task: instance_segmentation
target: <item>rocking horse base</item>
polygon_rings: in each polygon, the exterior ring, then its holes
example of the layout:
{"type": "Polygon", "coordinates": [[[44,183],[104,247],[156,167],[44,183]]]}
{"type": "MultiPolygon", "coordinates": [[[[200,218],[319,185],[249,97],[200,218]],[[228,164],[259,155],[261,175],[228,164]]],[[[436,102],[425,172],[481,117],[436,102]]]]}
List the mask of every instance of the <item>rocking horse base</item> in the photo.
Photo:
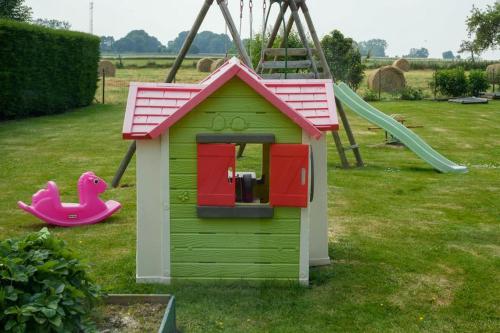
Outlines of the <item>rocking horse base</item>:
{"type": "Polygon", "coordinates": [[[63,220],[51,217],[38,211],[31,206],[28,205],[21,201],[18,202],[18,206],[25,211],[31,214],[47,223],[47,224],[52,225],[64,227],[69,227],[85,225],[94,224],[98,223],[104,220],[109,217],[121,208],[121,205],[118,201],[110,200],[105,203],[107,209],[93,216],[83,219],[79,219],[75,216],[73,220],[69,220],[70,216],[67,220],[63,220]]]}

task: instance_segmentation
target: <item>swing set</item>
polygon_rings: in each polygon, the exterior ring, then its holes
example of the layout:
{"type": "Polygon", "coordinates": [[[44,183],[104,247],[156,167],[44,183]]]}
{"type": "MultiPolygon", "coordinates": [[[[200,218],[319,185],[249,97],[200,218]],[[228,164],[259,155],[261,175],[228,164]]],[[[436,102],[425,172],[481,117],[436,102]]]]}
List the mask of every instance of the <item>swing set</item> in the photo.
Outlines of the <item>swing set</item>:
{"type": "MultiPolygon", "coordinates": [[[[264,79],[333,79],[331,72],[316,31],[305,0],[262,0],[262,43],[260,55],[255,71],[264,79]],[[294,24],[302,44],[302,48],[288,48],[288,40],[294,24]],[[267,27],[271,12],[275,4],[279,7],[279,13],[267,37],[267,27]],[[306,31],[301,19],[300,11],[304,18],[314,47],[310,46],[307,38],[306,31]],[[274,46],[281,28],[282,30],[281,41],[278,48],[274,46]],[[287,21],[286,16],[289,9],[290,13],[287,21]],[[293,56],[293,60],[288,59],[293,56]]],[[[229,32],[241,60],[249,68],[254,69],[251,57],[252,53],[253,31],[253,20],[254,0],[248,0],[250,40],[246,47],[241,38],[244,11],[245,7],[244,0],[239,1],[239,26],[237,27],[228,8],[228,0],[205,0],[165,80],[166,83],[174,82],[176,75],[192,44],[209,10],[215,2],[218,6],[225,21],[225,30],[229,32]]],[[[346,155],[346,151],[352,150],[358,167],[363,167],[363,161],[348,120],[340,101],[336,98],[337,111],[341,120],[349,142],[348,146],[344,147],[337,131],[331,131],[339,155],[342,167],[349,169],[350,165],[346,155]]],[[[136,150],[135,140],[130,146],[113,179],[112,186],[117,187],[136,150]]],[[[226,59],[228,50],[226,46],[226,59]]]]}

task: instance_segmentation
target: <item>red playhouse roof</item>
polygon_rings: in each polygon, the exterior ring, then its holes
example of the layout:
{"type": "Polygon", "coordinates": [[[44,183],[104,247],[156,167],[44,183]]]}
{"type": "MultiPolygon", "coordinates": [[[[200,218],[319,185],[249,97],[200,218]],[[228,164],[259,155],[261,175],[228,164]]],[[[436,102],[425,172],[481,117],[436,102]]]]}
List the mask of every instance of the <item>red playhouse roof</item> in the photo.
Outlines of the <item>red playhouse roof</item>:
{"type": "Polygon", "coordinates": [[[157,137],[183,117],[232,78],[237,76],[308,133],[312,137],[317,138],[321,137],[321,131],[338,130],[338,124],[332,80],[263,80],[252,70],[243,64],[236,58],[232,58],[225,63],[217,70],[198,84],[154,83],[131,83],[130,86],[122,135],[126,139],[151,139],[157,137]]]}

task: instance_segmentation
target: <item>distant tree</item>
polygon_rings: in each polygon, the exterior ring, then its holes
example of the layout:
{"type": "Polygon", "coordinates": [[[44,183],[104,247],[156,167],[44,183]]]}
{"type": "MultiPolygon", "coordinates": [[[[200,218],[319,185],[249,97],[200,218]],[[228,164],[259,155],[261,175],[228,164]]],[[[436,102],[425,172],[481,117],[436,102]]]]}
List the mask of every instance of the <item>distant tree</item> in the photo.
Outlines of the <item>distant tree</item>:
{"type": "Polygon", "coordinates": [[[474,45],[475,50],[481,52],[490,49],[497,49],[500,45],[500,2],[496,1],[495,5],[488,5],[483,11],[474,6],[471,11],[471,15],[466,20],[468,35],[474,45]]]}
{"type": "MultiPolygon", "coordinates": [[[[232,42],[226,34],[217,34],[210,31],[205,31],[198,33],[194,40],[189,53],[203,53],[212,54],[217,53],[219,54],[224,53],[232,46],[232,42]]],[[[179,33],[177,37],[173,40],[167,43],[167,51],[170,53],[178,53],[184,42],[188,34],[188,31],[184,31],[179,33]]]]}
{"type": "Polygon", "coordinates": [[[114,48],[115,40],[113,36],[101,36],[100,39],[100,48],[101,52],[113,52],[114,50],[114,48]]]}
{"type": "Polygon", "coordinates": [[[143,30],[133,30],[124,37],[118,40],[114,44],[114,50],[118,52],[135,52],[139,53],[148,52],[160,52],[165,51],[165,48],[158,39],[148,34],[143,30]]]}
{"type": "Polygon", "coordinates": [[[470,58],[472,62],[474,62],[476,57],[480,55],[481,51],[480,50],[474,42],[470,40],[464,40],[461,44],[458,53],[470,53],[470,58]]]}
{"type": "Polygon", "coordinates": [[[231,43],[229,37],[225,34],[217,34],[210,31],[204,31],[197,34],[193,43],[199,48],[199,53],[224,53],[227,47],[230,47],[231,43]]]}
{"type": "Polygon", "coordinates": [[[359,50],[362,56],[382,57],[386,57],[386,53],[385,52],[388,46],[388,44],[385,40],[381,39],[371,39],[371,40],[359,42],[358,44],[359,50]]]}
{"type": "Polygon", "coordinates": [[[455,59],[454,53],[450,50],[450,51],[443,52],[442,55],[443,59],[447,60],[451,60],[455,59]]]}
{"type": "Polygon", "coordinates": [[[33,24],[39,25],[54,29],[58,29],[67,30],[71,29],[71,25],[70,23],[66,21],[62,21],[54,19],[44,19],[40,18],[33,21],[33,24]]]}
{"type": "Polygon", "coordinates": [[[17,21],[30,21],[32,14],[32,8],[24,4],[25,0],[0,0],[0,18],[16,20],[17,21]]]}
{"type": "Polygon", "coordinates": [[[178,53],[180,50],[189,32],[190,31],[181,31],[175,39],[167,42],[167,49],[169,53],[178,53]]]}
{"type": "Polygon", "coordinates": [[[187,53],[194,54],[199,54],[200,52],[199,48],[195,45],[192,45],[190,48],[189,52],[187,53]]]}
{"type": "Polygon", "coordinates": [[[333,75],[335,79],[343,81],[349,85],[352,89],[357,89],[363,78],[365,66],[362,62],[360,51],[356,46],[354,41],[350,38],[345,37],[340,31],[335,30],[321,38],[321,44],[333,75]]]}
{"type": "Polygon", "coordinates": [[[404,57],[411,58],[428,58],[429,54],[429,50],[423,47],[421,48],[411,48],[409,54],[404,56],[404,57]]]}

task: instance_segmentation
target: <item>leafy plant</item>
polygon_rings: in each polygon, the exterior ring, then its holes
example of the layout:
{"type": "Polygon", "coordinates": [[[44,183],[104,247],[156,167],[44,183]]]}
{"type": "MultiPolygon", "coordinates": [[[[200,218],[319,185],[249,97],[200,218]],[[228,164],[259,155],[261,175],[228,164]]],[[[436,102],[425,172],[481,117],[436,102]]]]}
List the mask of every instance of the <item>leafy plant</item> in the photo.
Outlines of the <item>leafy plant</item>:
{"type": "Polygon", "coordinates": [[[4,332],[84,332],[92,330],[92,326],[86,318],[93,304],[97,301],[101,294],[99,287],[90,280],[85,271],[87,266],[81,263],[67,247],[65,242],[52,236],[44,227],[40,232],[32,233],[23,238],[0,241],[0,330],[4,332]]]}
{"type": "Polygon", "coordinates": [[[24,4],[26,0],[0,0],[0,19],[9,19],[19,21],[30,21],[32,14],[32,8],[24,4]]]}
{"type": "Polygon", "coordinates": [[[489,84],[488,79],[486,72],[479,70],[474,70],[469,73],[468,84],[469,82],[469,92],[474,96],[478,96],[481,92],[486,90],[489,88],[489,84]]]}
{"type": "Polygon", "coordinates": [[[401,99],[404,100],[422,100],[424,96],[422,89],[416,88],[414,88],[410,86],[406,86],[401,92],[401,99]]]}
{"type": "Polygon", "coordinates": [[[468,42],[475,48],[477,54],[490,48],[494,49],[500,46],[500,3],[497,1],[494,5],[489,5],[483,10],[473,6],[471,14],[466,20],[468,35],[474,39],[468,42]]]}
{"type": "Polygon", "coordinates": [[[0,20],[0,38],[1,42],[0,53],[0,121],[7,119],[43,115],[61,112],[74,108],[86,106],[92,103],[97,86],[99,53],[99,37],[79,32],[51,29],[32,24],[16,22],[8,20],[0,20]]]}
{"type": "Polygon", "coordinates": [[[363,99],[366,101],[378,101],[379,99],[378,93],[376,91],[369,89],[367,89],[363,95],[363,99]]]}
{"type": "Polygon", "coordinates": [[[322,47],[325,53],[325,56],[330,67],[333,77],[337,80],[343,81],[356,91],[364,76],[364,72],[365,66],[362,61],[360,52],[353,40],[344,36],[340,31],[334,30],[329,34],[325,35],[321,41],[322,47]]]}
{"type": "Polygon", "coordinates": [[[457,69],[442,70],[436,71],[434,74],[433,80],[430,84],[430,87],[443,95],[456,97],[465,95],[469,90],[468,81],[465,72],[463,68],[455,68],[457,69]]]}

